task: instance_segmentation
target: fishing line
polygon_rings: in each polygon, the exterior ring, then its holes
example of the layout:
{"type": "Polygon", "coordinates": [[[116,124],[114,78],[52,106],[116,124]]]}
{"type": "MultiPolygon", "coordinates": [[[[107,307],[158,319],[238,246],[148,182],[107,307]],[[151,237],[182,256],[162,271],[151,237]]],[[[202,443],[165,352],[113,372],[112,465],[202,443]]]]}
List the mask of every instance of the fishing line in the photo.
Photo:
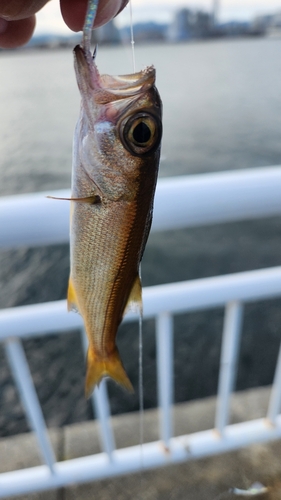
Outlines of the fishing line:
{"type": "Polygon", "coordinates": [[[136,69],[135,52],[135,43],[134,38],[133,23],[132,4],[132,0],[130,0],[129,4],[130,12],[130,30],[131,40],[132,56],[133,72],[136,73],[136,69]]]}
{"type": "MultiPolygon", "coordinates": [[[[143,469],[143,453],[144,431],[144,403],[143,380],[143,332],[142,309],[139,312],[139,360],[138,358],[139,366],[139,415],[140,419],[139,428],[140,455],[140,470],[141,492],[143,479],[142,473],[143,469]]],[[[130,28],[131,42],[132,56],[133,72],[136,73],[135,48],[133,25],[132,0],[129,1],[130,15],[130,28]]],[[[139,275],[141,279],[141,263],[139,266],[139,275]]]]}
{"type": "Polygon", "coordinates": [[[144,425],[143,426],[144,408],[143,386],[143,341],[142,320],[142,315],[140,312],[139,319],[139,400],[140,422],[140,444],[142,448],[143,443],[144,425]]]}
{"type": "MultiPolygon", "coordinates": [[[[143,478],[142,474],[143,466],[143,453],[144,431],[144,403],[143,380],[143,324],[142,309],[139,312],[139,414],[140,418],[139,429],[140,453],[140,468],[141,488],[142,486],[142,482],[143,478]]],[[[139,269],[139,274],[141,279],[141,263],[139,269]]],[[[141,490],[142,492],[142,487],[141,490]]]]}

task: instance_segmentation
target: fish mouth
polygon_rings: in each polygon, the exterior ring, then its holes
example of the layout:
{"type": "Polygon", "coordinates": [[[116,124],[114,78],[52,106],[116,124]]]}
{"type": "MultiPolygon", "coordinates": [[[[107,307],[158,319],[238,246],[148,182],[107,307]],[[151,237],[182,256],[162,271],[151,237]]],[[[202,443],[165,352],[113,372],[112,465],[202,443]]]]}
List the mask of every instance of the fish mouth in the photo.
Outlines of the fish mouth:
{"type": "Polygon", "coordinates": [[[100,75],[95,62],[95,53],[93,58],[91,54],[78,44],[74,49],[74,63],[78,85],[82,96],[91,94],[97,104],[106,104],[121,99],[132,98],[147,91],[155,85],[155,68],[152,66],[147,67],[143,70],[137,73],[118,76],[104,75],[100,75]]]}

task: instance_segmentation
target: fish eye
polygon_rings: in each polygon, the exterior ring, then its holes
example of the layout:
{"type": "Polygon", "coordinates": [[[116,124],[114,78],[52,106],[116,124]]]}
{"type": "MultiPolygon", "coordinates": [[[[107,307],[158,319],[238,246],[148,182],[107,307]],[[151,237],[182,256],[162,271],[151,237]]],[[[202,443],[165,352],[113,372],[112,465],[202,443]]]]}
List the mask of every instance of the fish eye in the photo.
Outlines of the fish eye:
{"type": "Polygon", "coordinates": [[[144,112],[142,113],[138,113],[123,120],[120,127],[120,136],[123,144],[128,151],[134,155],[142,155],[150,153],[156,150],[159,145],[161,139],[162,131],[161,121],[156,117],[149,113],[144,112]]]}
{"type": "Polygon", "coordinates": [[[149,141],[152,135],[152,132],[150,126],[145,123],[146,122],[142,120],[131,130],[132,136],[132,140],[138,145],[146,145],[149,141]]]}

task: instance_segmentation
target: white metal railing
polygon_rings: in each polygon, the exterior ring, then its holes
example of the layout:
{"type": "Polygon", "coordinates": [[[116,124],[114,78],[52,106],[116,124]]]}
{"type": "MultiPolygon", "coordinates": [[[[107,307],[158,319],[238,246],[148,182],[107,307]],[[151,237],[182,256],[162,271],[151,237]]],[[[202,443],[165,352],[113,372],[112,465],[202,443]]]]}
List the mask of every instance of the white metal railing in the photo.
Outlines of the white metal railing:
{"type": "MultiPolygon", "coordinates": [[[[160,414],[159,441],[125,449],[116,449],[110,419],[110,412],[105,381],[93,395],[93,402],[100,424],[103,452],[95,455],[61,462],[56,461],[29,369],[21,343],[22,338],[59,333],[80,328],[85,349],[86,344],[82,321],[79,315],[67,314],[65,301],[60,301],[0,310],[0,340],[4,343],[9,363],[31,426],[36,434],[44,465],[27,469],[0,474],[0,497],[59,487],[74,482],[83,482],[200,457],[233,449],[255,442],[281,437],[281,348],[278,358],[267,415],[262,419],[232,425],[228,424],[229,404],[235,378],[243,313],[243,303],[281,296],[281,266],[278,267],[145,288],[143,293],[144,309],[144,318],[156,317],[158,392],[160,414]],[[216,416],[213,429],[173,438],[173,353],[172,349],[173,329],[173,315],[177,313],[217,307],[225,305],[225,311],[216,416]]],[[[268,168],[159,180],[156,196],[153,230],[160,230],[276,215],[281,215],[281,166],[268,168]]],[[[37,245],[66,242],[68,238],[68,208],[67,203],[44,199],[42,194],[3,198],[0,202],[0,246],[7,248],[22,245],[37,245]]],[[[135,315],[129,314],[124,321],[136,320],[135,315]]]]}

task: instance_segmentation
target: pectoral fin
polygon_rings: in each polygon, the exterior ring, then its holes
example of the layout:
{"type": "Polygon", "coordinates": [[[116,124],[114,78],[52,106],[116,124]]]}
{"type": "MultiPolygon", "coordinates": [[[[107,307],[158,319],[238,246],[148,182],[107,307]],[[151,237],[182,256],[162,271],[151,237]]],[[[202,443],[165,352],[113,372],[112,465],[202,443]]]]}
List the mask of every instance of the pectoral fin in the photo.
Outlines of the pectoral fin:
{"type": "Polygon", "coordinates": [[[101,199],[100,195],[95,195],[91,196],[78,198],[64,198],[49,196],[46,198],[58,200],[71,201],[83,203],[93,204],[97,204],[101,203],[101,199]]]}
{"type": "Polygon", "coordinates": [[[137,275],[132,287],[123,315],[126,315],[129,311],[136,312],[140,312],[141,315],[143,311],[142,296],[142,288],[141,281],[139,275],[137,275]]]}
{"type": "Polygon", "coordinates": [[[69,279],[69,280],[67,296],[67,303],[68,311],[80,312],[79,311],[77,299],[76,292],[73,283],[71,275],[69,279]]]}

